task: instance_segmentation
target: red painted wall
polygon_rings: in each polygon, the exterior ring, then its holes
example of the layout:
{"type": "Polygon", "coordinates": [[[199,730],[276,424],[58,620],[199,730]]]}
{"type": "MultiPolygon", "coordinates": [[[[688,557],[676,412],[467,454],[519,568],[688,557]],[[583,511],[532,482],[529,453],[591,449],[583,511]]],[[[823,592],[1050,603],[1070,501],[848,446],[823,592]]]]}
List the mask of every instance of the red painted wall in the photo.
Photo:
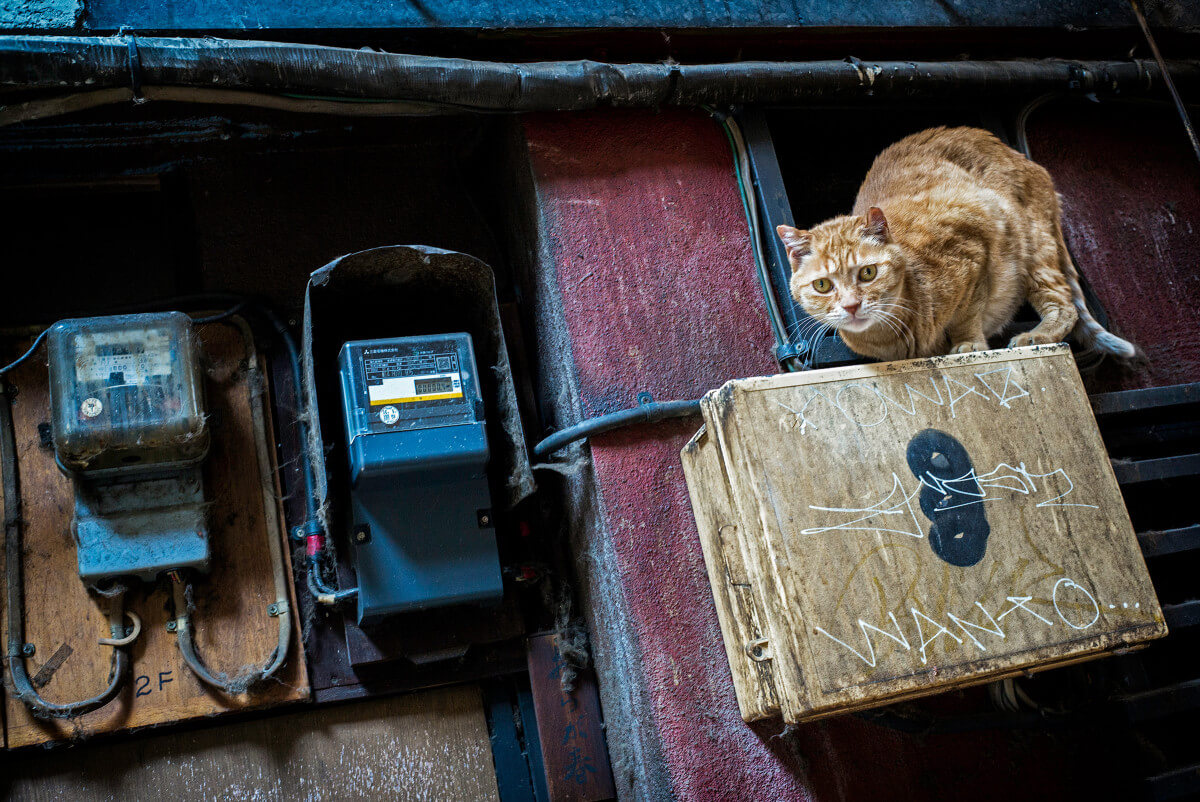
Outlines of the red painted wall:
{"type": "Polygon", "coordinates": [[[1123,389],[1200,381],[1200,206],[1200,169],[1178,118],[1168,104],[1138,104],[1061,103],[1034,113],[1028,131],[1031,152],[1051,173],[1062,196],[1065,234],[1080,269],[1088,278],[1109,315],[1115,330],[1141,347],[1148,361],[1135,371],[1103,370],[1095,379],[1096,390],[1123,389]]]}
{"type": "MultiPolygon", "coordinates": [[[[1034,790],[1039,797],[1077,798],[1103,777],[1093,766],[1090,781],[1063,759],[1063,745],[1049,738],[1024,739],[1014,749],[1008,732],[927,737],[900,734],[850,717],[807,725],[781,737],[779,722],[748,726],[740,720],[678,453],[699,423],[692,419],[621,431],[592,439],[591,450],[603,524],[591,537],[611,539],[600,552],[614,555],[613,563],[586,561],[594,583],[618,593],[617,603],[601,597],[592,613],[602,674],[610,750],[619,757],[634,732],[652,742],[640,766],[617,766],[618,783],[632,781],[645,797],[713,800],[942,798],[1015,799],[1034,790]],[[609,704],[631,682],[632,707],[609,704]],[[635,649],[629,655],[610,641],[627,632],[635,649]]],[[[525,124],[540,212],[543,266],[561,297],[570,349],[544,356],[543,367],[565,363],[586,416],[632,406],[642,390],[661,400],[697,397],[731,378],[774,372],[773,344],[753,266],[749,240],[726,142],[717,124],[700,113],[607,112],[529,117],[525,124]]],[[[980,692],[936,702],[958,708],[978,703],[980,692]]]]}

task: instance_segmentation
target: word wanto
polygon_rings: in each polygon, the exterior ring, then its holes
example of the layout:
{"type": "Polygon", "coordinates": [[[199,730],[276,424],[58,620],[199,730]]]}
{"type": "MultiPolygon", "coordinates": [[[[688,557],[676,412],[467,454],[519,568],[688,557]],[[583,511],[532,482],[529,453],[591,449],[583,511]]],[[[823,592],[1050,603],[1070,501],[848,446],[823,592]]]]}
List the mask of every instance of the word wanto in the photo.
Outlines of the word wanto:
{"type": "Polygon", "coordinates": [[[1064,627],[1072,631],[1085,631],[1095,625],[1100,617],[1100,607],[1093,593],[1069,577],[1060,577],[1053,587],[1050,600],[1054,610],[1054,618],[1045,616],[1030,607],[1033,596],[1006,596],[1007,608],[995,615],[978,600],[961,617],[947,611],[944,622],[936,620],[915,606],[909,608],[912,624],[905,629],[892,611],[878,627],[859,618],[856,623],[862,637],[862,651],[818,625],[814,630],[856,656],[871,669],[877,666],[876,643],[885,638],[919,659],[921,667],[928,664],[930,647],[942,636],[961,645],[968,643],[979,652],[988,653],[988,644],[1002,649],[1011,629],[1005,630],[1003,624],[1006,618],[1019,612],[1038,621],[1047,628],[1064,627]]]}

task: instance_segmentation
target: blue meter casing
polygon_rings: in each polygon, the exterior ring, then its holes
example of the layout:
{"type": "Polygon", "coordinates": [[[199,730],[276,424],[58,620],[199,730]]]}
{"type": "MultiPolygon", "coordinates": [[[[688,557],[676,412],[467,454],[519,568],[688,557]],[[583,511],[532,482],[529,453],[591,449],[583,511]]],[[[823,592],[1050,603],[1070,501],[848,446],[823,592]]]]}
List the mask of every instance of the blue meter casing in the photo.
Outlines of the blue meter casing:
{"type": "Polygon", "coordinates": [[[461,603],[497,600],[502,596],[502,581],[491,515],[487,471],[489,455],[479,377],[469,334],[451,334],[345,342],[338,357],[350,474],[353,558],[358,580],[358,624],[370,624],[392,614],[461,603]]]}

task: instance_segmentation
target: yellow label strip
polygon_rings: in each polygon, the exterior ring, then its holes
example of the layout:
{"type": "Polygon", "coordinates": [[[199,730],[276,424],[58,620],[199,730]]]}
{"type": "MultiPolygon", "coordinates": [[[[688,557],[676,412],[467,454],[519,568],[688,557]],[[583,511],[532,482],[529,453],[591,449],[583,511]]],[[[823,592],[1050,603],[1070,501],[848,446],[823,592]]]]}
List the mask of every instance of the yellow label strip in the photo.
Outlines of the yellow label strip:
{"type": "Polygon", "coordinates": [[[448,393],[432,394],[402,398],[374,400],[370,402],[370,406],[378,406],[392,404],[398,404],[425,401],[450,399],[463,397],[462,391],[448,393]]]}

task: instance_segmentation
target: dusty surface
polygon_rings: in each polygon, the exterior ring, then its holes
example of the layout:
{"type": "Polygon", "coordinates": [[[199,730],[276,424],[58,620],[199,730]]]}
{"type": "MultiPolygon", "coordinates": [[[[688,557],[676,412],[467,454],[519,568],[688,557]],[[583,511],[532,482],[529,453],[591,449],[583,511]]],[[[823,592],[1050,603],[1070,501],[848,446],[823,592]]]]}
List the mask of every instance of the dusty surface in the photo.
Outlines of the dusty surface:
{"type": "Polygon", "coordinates": [[[213,799],[276,800],[392,799],[416,802],[455,800],[481,802],[498,799],[486,724],[478,688],[461,686],[360,704],[326,708],[251,721],[74,749],[9,755],[0,793],[13,800],[213,799]]]}

